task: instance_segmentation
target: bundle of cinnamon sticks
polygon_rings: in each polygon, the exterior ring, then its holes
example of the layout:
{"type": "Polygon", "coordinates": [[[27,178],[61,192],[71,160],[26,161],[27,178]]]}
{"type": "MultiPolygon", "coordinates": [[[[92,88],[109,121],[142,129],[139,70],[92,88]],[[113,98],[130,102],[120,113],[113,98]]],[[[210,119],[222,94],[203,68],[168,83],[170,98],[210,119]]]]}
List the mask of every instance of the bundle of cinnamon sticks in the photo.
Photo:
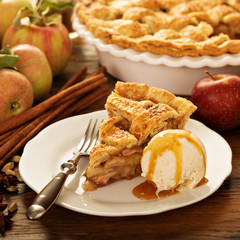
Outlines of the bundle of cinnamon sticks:
{"type": "Polygon", "coordinates": [[[25,144],[44,128],[54,122],[70,116],[75,115],[88,106],[109,95],[109,88],[104,84],[108,81],[104,74],[105,72],[105,68],[101,67],[94,72],[94,73],[87,77],[87,67],[82,67],[72,78],[67,81],[65,85],[54,95],[31,108],[1,123],[0,124],[0,169],[15,155],[23,148],[25,144]]]}

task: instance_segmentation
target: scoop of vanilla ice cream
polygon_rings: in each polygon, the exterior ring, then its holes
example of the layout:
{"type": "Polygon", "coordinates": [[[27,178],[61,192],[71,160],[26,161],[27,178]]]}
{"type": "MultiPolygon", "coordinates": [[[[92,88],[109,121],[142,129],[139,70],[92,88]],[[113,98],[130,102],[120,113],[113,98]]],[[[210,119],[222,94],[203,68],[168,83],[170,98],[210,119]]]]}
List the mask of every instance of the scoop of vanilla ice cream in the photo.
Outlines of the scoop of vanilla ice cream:
{"type": "Polygon", "coordinates": [[[180,191],[193,188],[204,178],[206,170],[206,152],[203,144],[200,139],[190,132],[185,130],[165,130],[153,137],[143,152],[141,160],[142,176],[146,178],[149,181],[154,183],[158,189],[158,192],[165,190],[175,190],[180,191]]]}

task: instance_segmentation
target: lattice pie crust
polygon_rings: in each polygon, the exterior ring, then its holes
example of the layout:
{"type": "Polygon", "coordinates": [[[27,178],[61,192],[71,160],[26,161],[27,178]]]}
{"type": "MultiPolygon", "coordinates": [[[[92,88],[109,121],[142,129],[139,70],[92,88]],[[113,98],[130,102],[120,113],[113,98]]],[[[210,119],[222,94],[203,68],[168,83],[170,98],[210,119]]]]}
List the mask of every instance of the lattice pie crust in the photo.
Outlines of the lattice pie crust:
{"type": "Polygon", "coordinates": [[[183,128],[190,116],[197,108],[188,100],[184,98],[178,97],[167,91],[162,89],[158,89],[154,87],[150,87],[146,84],[129,83],[117,82],[115,89],[108,98],[105,106],[109,116],[100,126],[99,139],[100,143],[93,148],[90,157],[90,162],[85,173],[87,180],[83,186],[85,190],[92,190],[99,186],[108,184],[112,179],[131,178],[141,173],[140,160],[143,149],[152,137],[161,131],[167,129],[183,128]]]}
{"type": "Polygon", "coordinates": [[[105,43],[116,44],[124,48],[131,48],[143,52],[148,51],[157,54],[166,54],[176,56],[221,55],[225,53],[236,53],[240,52],[240,0],[80,0],[77,9],[77,14],[80,22],[86,25],[87,30],[91,31],[95,37],[102,39],[105,43]]]}

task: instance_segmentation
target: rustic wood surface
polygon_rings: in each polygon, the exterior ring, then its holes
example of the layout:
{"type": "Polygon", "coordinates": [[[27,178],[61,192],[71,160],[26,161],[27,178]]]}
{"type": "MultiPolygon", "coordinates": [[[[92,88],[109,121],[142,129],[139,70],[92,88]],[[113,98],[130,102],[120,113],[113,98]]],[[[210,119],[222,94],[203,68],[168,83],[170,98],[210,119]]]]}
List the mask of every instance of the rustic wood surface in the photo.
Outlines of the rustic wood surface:
{"type": "MultiPolygon", "coordinates": [[[[16,201],[19,207],[17,213],[14,217],[11,229],[6,231],[4,238],[9,239],[97,239],[240,239],[240,127],[234,130],[220,133],[231,146],[233,154],[232,160],[233,170],[231,174],[217,191],[209,197],[195,204],[189,206],[155,215],[143,216],[121,217],[105,217],[93,216],[79,213],[54,205],[46,215],[39,220],[32,221],[27,219],[26,215],[26,211],[36,194],[22,181],[19,183],[19,192],[14,194],[4,194],[4,202],[11,202],[16,201]]],[[[55,78],[52,90],[53,94],[58,89],[73,75],[83,66],[87,66],[90,73],[94,71],[99,65],[97,54],[94,48],[88,45],[80,38],[73,40],[73,50],[70,62],[62,74],[55,78]]],[[[89,112],[104,109],[105,98],[97,103],[87,108],[82,112],[89,112]]],[[[113,89],[116,80],[108,75],[110,89],[113,89]]]]}

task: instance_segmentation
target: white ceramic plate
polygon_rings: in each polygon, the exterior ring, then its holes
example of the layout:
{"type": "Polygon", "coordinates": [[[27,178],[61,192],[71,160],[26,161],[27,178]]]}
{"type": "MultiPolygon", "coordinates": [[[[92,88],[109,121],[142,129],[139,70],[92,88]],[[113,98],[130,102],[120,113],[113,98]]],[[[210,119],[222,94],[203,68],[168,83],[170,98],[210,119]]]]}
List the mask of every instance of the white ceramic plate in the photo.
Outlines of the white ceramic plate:
{"type": "MultiPolygon", "coordinates": [[[[222,137],[198,121],[190,119],[186,125],[186,129],[191,131],[201,139],[205,146],[207,154],[207,168],[206,175],[208,183],[199,187],[175,195],[154,200],[141,200],[135,197],[132,193],[132,189],[141,182],[145,181],[142,177],[138,177],[131,180],[122,180],[91,192],[84,192],[80,185],[85,179],[81,176],[88,162],[88,158],[82,159],[79,164],[77,173],[69,177],[57,201],[57,204],[69,209],[79,212],[87,214],[103,216],[118,216],[145,215],[159,213],[189,205],[197,202],[207,197],[216,191],[231,172],[232,167],[231,162],[232,155],[230,147],[222,137]]],[[[51,125],[42,131],[25,146],[19,167],[21,175],[26,184],[38,193],[59,171],[61,163],[71,156],[76,146],[83,135],[88,122],[90,118],[106,118],[107,114],[105,110],[77,116],[62,120],[51,125]]]]}
{"type": "Polygon", "coordinates": [[[125,49],[113,44],[106,44],[100,39],[94,37],[90,32],[86,30],[84,25],[80,24],[75,14],[74,13],[73,22],[73,27],[80,37],[85,39],[87,43],[95,46],[99,56],[100,63],[107,68],[108,73],[120,80],[128,82],[146,83],[151,86],[165,89],[175,94],[182,95],[191,95],[192,89],[194,85],[198,80],[206,75],[204,70],[208,70],[211,74],[224,73],[240,74],[240,53],[236,54],[224,54],[220,56],[208,56],[192,57],[188,56],[180,57],[175,57],[167,55],[159,55],[148,52],[141,52],[130,49],[125,49]]]}

